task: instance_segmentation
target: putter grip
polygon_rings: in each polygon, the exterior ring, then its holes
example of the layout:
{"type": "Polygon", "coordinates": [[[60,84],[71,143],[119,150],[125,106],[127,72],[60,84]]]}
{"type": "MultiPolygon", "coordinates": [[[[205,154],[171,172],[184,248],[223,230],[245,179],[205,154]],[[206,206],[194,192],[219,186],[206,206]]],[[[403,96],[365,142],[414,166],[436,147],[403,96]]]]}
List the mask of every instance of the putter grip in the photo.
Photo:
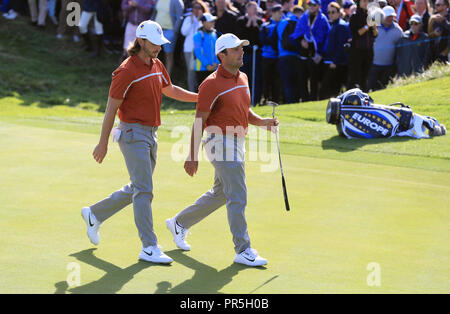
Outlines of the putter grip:
{"type": "Polygon", "coordinates": [[[290,211],[290,207],[288,199],[286,185],[284,176],[282,176],[282,181],[283,191],[284,199],[285,203],[286,211],[290,211]]]}

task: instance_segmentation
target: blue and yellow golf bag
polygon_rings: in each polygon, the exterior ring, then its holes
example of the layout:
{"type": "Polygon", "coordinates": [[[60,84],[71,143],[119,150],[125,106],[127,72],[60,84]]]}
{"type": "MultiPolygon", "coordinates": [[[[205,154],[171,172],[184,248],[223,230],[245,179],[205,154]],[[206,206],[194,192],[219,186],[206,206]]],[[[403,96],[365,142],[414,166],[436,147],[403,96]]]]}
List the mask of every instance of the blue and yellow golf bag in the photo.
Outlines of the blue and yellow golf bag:
{"type": "Polygon", "coordinates": [[[328,123],[336,125],[339,135],[352,139],[357,138],[387,138],[395,136],[407,136],[417,138],[424,138],[432,136],[446,135],[446,129],[444,125],[440,125],[436,118],[422,116],[413,112],[409,106],[397,102],[390,105],[384,105],[374,104],[373,99],[367,94],[356,88],[347,91],[336,98],[331,98],[328,103],[326,115],[326,119],[328,123]]]}

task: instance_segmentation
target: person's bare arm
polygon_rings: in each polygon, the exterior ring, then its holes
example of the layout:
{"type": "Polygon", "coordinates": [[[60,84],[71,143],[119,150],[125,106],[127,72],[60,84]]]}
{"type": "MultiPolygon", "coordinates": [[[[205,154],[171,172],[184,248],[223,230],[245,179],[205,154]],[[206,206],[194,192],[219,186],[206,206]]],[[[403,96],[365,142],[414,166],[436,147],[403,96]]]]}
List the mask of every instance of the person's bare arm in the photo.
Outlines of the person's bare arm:
{"type": "Polygon", "coordinates": [[[109,97],[108,100],[101,131],[100,139],[98,143],[93,152],[93,157],[98,163],[102,163],[103,160],[107,153],[109,135],[110,135],[112,128],[114,124],[115,116],[119,107],[123,101],[123,99],[116,99],[109,97]]]}
{"type": "Polygon", "coordinates": [[[198,94],[196,93],[191,92],[184,89],[175,85],[171,84],[172,85],[167,86],[162,89],[163,94],[168,97],[171,98],[184,102],[197,102],[198,96],[198,94]]]}
{"type": "Polygon", "coordinates": [[[188,157],[184,164],[184,168],[186,172],[189,176],[193,176],[197,172],[198,166],[198,154],[201,141],[203,134],[205,123],[210,114],[209,112],[202,112],[197,110],[194,123],[192,129],[191,135],[190,152],[188,157]]]}
{"type": "Polygon", "coordinates": [[[278,126],[278,122],[277,118],[263,118],[258,115],[251,110],[253,109],[250,109],[248,115],[248,122],[253,125],[259,126],[267,129],[268,130],[272,130],[272,128],[270,127],[277,126],[278,126]]]}

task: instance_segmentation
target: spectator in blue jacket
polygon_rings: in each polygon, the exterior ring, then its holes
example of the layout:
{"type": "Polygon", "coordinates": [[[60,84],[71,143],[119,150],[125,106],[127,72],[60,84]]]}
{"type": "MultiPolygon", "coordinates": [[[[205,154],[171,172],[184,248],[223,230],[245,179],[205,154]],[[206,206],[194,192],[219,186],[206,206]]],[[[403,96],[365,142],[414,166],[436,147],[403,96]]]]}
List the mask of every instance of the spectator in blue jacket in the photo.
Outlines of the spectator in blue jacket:
{"type": "Polygon", "coordinates": [[[211,73],[215,71],[219,63],[219,62],[215,53],[215,44],[217,40],[218,36],[217,32],[214,28],[215,22],[217,17],[209,13],[204,13],[201,19],[200,19],[203,25],[195,34],[193,38],[194,42],[194,53],[196,62],[195,67],[197,78],[197,83],[200,85],[206,77],[208,77],[211,73]]]}
{"type": "Polygon", "coordinates": [[[281,5],[276,5],[271,8],[271,16],[270,20],[262,25],[260,33],[260,39],[262,46],[262,60],[263,94],[265,102],[270,100],[278,103],[280,99],[280,92],[279,75],[277,67],[278,55],[278,44],[277,27],[281,20],[283,14],[281,5]]]}
{"type": "Polygon", "coordinates": [[[301,70],[302,80],[303,87],[309,77],[310,83],[309,100],[317,100],[318,98],[319,83],[323,74],[323,56],[325,52],[325,46],[328,34],[330,30],[330,26],[326,17],[320,10],[321,4],[321,0],[310,0],[308,3],[308,9],[299,19],[294,32],[290,37],[291,41],[295,43],[299,49],[305,49],[309,51],[314,51],[314,54],[310,53],[302,56],[302,68],[301,70]]]}
{"type": "Polygon", "coordinates": [[[278,45],[278,68],[283,87],[284,97],[284,103],[294,103],[299,101],[300,95],[300,78],[299,74],[300,66],[300,55],[295,45],[291,42],[290,37],[294,30],[298,20],[296,16],[293,14],[288,18],[283,18],[279,23],[277,27],[278,45]]]}
{"type": "Polygon", "coordinates": [[[327,40],[324,58],[325,67],[325,71],[320,94],[320,98],[323,99],[338,95],[342,86],[347,83],[348,69],[348,54],[346,46],[349,48],[351,37],[351,33],[349,23],[344,21],[341,16],[341,6],[336,2],[331,2],[328,6],[328,12],[331,28],[327,40]]]}
{"type": "Polygon", "coordinates": [[[282,11],[283,13],[283,18],[290,18],[293,14],[292,10],[294,6],[294,0],[281,0],[282,11]]]}

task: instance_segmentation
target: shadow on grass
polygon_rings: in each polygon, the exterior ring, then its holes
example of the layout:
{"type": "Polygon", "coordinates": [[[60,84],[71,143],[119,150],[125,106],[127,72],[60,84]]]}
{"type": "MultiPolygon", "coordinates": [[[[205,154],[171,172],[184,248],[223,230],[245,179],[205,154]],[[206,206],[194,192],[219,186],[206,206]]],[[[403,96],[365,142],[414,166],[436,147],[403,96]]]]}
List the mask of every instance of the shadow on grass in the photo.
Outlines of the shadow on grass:
{"type": "MultiPolygon", "coordinates": [[[[173,250],[165,253],[174,259],[174,262],[179,263],[195,271],[193,277],[175,286],[170,281],[162,281],[157,284],[157,288],[154,293],[157,294],[168,294],[217,293],[225,286],[232,281],[234,277],[241,271],[247,269],[251,269],[259,271],[266,269],[265,267],[260,267],[254,268],[239,264],[234,263],[224,269],[219,271],[212,267],[202,263],[191,257],[183,254],[181,250],[173,250]]],[[[54,284],[55,288],[55,294],[64,294],[68,292],[78,294],[96,293],[107,294],[111,294],[119,292],[125,284],[132,280],[135,275],[146,268],[153,267],[170,267],[170,265],[154,264],[142,261],[140,261],[125,268],[121,268],[113,264],[99,258],[94,255],[95,247],[69,255],[74,257],[79,261],[85,263],[102,270],[107,274],[97,280],[78,287],[70,288],[66,281],[61,281],[54,284]]],[[[277,277],[277,276],[264,283],[263,285],[277,277]]],[[[261,287],[257,287],[254,291],[261,287]]]]}
{"type": "Polygon", "coordinates": [[[184,254],[181,250],[173,250],[165,253],[168,255],[176,262],[195,271],[193,277],[173,287],[170,282],[165,281],[158,283],[158,289],[155,293],[191,294],[208,293],[217,294],[224,287],[232,281],[234,276],[235,276],[241,271],[248,269],[260,271],[267,269],[264,267],[250,267],[235,263],[220,271],[208,265],[204,264],[189,256],[184,254]]]}
{"type": "Polygon", "coordinates": [[[102,270],[106,272],[104,276],[97,280],[84,285],[73,288],[69,288],[66,282],[62,281],[55,284],[56,289],[55,294],[62,294],[68,292],[79,294],[94,293],[111,294],[116,293],[138,273],[144,269],[155,266],[166,267],[171,267],[168,265],[160,265],[148,263],[149,262],[140,261],[125,268],[121,268],[113,264],[96,257],[93,253],[96,249],[94,248],[89,249],[74,253],[70,255],[74,257],[78,260],[85,263],[102,270]]]}
{"type": "Polygon", "coordinates": [[[416,140],[416,139],[405,137],[382,138],[378,139],[349,139],[337,135],[322,141],[321,145],[324,150],[335,150],[339,152],[349,152],[354,151],[362,147],[369,145],[381,144],[386,143],[397,143],[404,142],[412,140],[416,140]]]}

